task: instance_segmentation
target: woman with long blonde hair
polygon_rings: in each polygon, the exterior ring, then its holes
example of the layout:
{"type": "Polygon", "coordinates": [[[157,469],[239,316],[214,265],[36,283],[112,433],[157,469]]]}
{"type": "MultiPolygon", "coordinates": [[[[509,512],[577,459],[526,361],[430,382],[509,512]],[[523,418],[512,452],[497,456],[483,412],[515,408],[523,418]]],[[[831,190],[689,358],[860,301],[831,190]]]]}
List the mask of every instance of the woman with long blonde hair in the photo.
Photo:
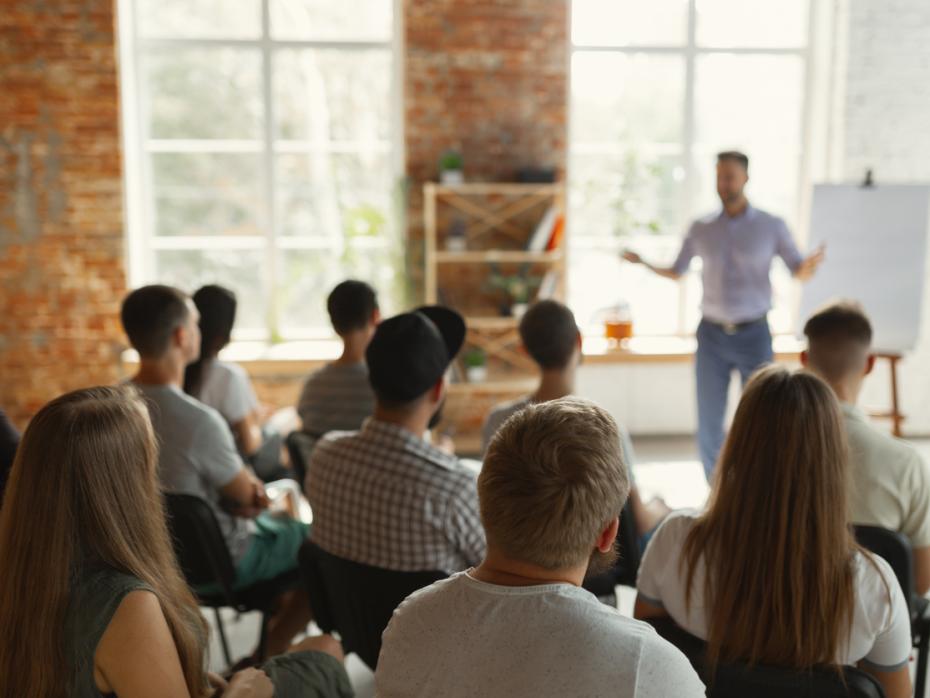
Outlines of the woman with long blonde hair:
{"type": "Polygon", "coordinates": [[[851,535],[847,510],[847,445],[838,403],[830,388],[811,373],[770,366],[758,372],[746,386],[717,468],[716,480],[706,512],[683,511],[672,514],[658,529],[641,562],[634,615],[638,618],[669,616],[685,630],[707,641],[708,664],[738,661],[802,669],[824,666],[856,665],[876,676],[890,698],[910,696],[911,688],[907,665],[911,648],[910,625],[906,600],[887,562],[860,549],[851,535]]]}
{"type": "MultiPolygon", "coordinates": [[[[156,476],[157,448],[146,408],[133,387],[96,387],[67,394],[42,407],[27,428],[17,453],[0,517],[0,626],[5,630],[0,645],[0,698],[116,695],[120,698],[199,697],[210,694],[215,686],[205,671],[206,625],[176,563],[167,530],[156,476]]],[[[226,697],[271,696],[273,685],[265,673],[252,669],[237,675],[225,690],[226,697]]],[[[345,672],[334,657],[305,652],[289,655],[291,664],[317,664],[333,675],[333,683],[341,685],[345,672]]]]}

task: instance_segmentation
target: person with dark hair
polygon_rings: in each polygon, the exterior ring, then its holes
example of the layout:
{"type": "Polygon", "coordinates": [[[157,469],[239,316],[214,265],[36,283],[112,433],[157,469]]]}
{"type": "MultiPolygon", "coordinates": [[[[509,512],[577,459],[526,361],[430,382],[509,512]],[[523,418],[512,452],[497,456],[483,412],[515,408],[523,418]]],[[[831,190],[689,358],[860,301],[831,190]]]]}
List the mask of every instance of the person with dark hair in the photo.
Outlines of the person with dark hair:
{"type": "Polygon", "coordinates": [[[822,247],[805,257],[799,252],[784,221],[750,205],[744,191],[748,179],[749,158],[736,150],[718,153],[716,184],[722,207],[721,211],[692,223],[673,265],[666,267],[651,265],[630,249],[622,253],[627,262],[643,264],[658,275],[675,280],[680,279],[688,270],[694,257],[701,257],[703,285],[702,319],[697,329],[696,373],[698,418],[698,446],[706,477],[710,480],[724,436],[724,423],[731,372],[738,371],[744,385],[755,370],[773,360],[772,340],[767,318],[772,302],[770,270],[774,257],[781,257],[796,279],[806,280],[816,272],[824,257],[822,247]]]}
{"type": "Polygon", "coordinates": [[[0,507],[2,507],[4,492],[10,469],[12,466],[20,439],[20,434],[2,409],[0,409],[0,507]]]}
{"type": "Polygon", "coordinates": [[[376,403],[374,414],[355,432],[330,432],[317,443],[309,463],[306,490],[314,516],[311,538],[320,547],[333,555],[371,566],[401,571],[458,571],[480,562],[486,547],[478,511],[475,471],[429,442],[429,429],[439,421],[446,390],[445,372],[464,342],[465,324],[461,316],[445,307],[427,306],[391,318],[379,324],[365,354],[376,403]]]}
{"type": "Polygon", "coordinates": [[[707,508],[703,511],[688,510],[672,513],[659,527],[640,562],[634,618],[670,618],[681,628],[707,642],[704,658],[710,676],[718,663],[742,662],[805,671],[818,667],[857,666],[875,677],[889,698],[912,696],[908,664],[911,651],[911,625],[907,601],[889,563],[858,546],[852,534],[847,506],[849,466],[840,406],[828,385],[813,373],[771,365],[755,373],[746,386],[724,446],[707,508]]]}
{"type": "MultiPolygon", "coordinates": [[[[508,418],[532,404],[538,404],[572,395],[574,391],[576,372],[581,360],[582,337],[572,312],[568,307],[555,300],[542,300],[532,305],[520,320],[519,331],[523,348],[538,366],[540,377],[538,387],[533,394],[495,406],[485,420],[482,430],[482,452],[486,453],[491,440],[508,418]]],[[[628,432],[622,425],[618,425],[621,450],[630,473],[631,489],[629,498],[641,547],[647,541],[649,535],[670,510],[663,500],[656,498],[645,504],[641,499],[633,477],[634,451],[628,432]]]]}
{"type": "Polygon", "coordinates": [[[219,412],[230,426],[240,452],[266,482],[283,477],[287,473],[281,463],[282,436],[274,429],[263,427],[259,404],[247,372],[237,364],[219,359],[218,354],[230,341],[236,316],[237,300],[234,292],[217,285],[207,285],[197,290],[192,297],[200,315],[199,325],[201,334],[200,357],[185,368],[184,391],[219,412]]]}
{"type": "Polygon", "coordinates": [[[930,589],[930,472],[919,452],[911,445],[876,429],[856,405],[865,379],[874,367],[875,356],[872,352],[872,325],[860,305],[850,301],[841,301],[827,305],[809,318],[803,328],[808,344],[801,356],[802,363],[826,380],[840,401],[849,445],[850,475],[850,519],[857,524],[873,525],[900,532],[908,538],[913,550],[915,589],[922,596],[930,589]]]}
{"type": "MultiPolygon", "coordinates": [[[[196,495],[208,503],[216,516],[236,568],[236,585],[246,587],[297,568],[297,551],[307,534],[307,524],[279,515],[263,514],[270,502],[262,482],[245,468],[228,427],[218,412],[181,391],[184,368],[198,357],[200,349],[199,312],[189,297],[173,287],[154,285],[133,290],[124,300],[121,315],[125,330],[140,359],[138,373],[131,379],[146,399],[154,429],[161,443],[158,473],[164,491],[196,495]]],[[[276,614],[269,622],[267,649],[270,654],[285,652],[294,636],[305,628],[310,619],[309,604],[305,595],[295,591],[285,594],[276,614]]]]}
{"type": "Polygon", "coordinates": [[[328,432],[357,430],[374,411],[375,399],[368,378],[368,371],[365,361],[365,351],[380,320],[380,312],[375,291],[363,281],[347,280],[337,285],[327,298],[327,308],[333,328],[343,343],[342,354],[337,360],[326,365],[309,376],[302,390],[297,409],[301,422],[301,430],[308,438],[302,440],[305,458],[309,458],[314,442],[328,432]]]}
{"type": "Polygon", "coordinates": [[[336,698],[352,695],[338,642],[326,635],[308,639],[291,653],[267,661],[262,668],[237,673],[229,684],[205,671],[209,629],[177,565],[159,494],[157,443],[145,405],[134,387],[93,387],[62,395],[43,407],[33,418],[24,435],[10,480],[8,498],[0,517],[0,569],[4,570],[0,593],[0,624],[11,631],[0,640],[0,696],[97,698],[106,695],[133,698],[160,696],[207,698],[220,688],[226,698],[288,697],[336,698]]]}

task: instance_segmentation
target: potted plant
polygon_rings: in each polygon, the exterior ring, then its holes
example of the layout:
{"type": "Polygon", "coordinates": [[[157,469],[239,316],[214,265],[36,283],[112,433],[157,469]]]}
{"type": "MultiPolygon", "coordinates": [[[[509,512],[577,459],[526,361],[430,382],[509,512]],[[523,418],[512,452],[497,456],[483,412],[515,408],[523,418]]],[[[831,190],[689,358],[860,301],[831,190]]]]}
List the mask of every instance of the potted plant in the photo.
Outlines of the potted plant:
{"type": "Polygon", "coordinates": [[[524,265],[516,274],[504,275],[493,268],[487,285],[492,289],[503,291],[506,298],[501,306],[502,315],[521,318],[528,308],[533,289],[539,285],[541,281],[540,277],[528,275],[528,266],[524,265]]]}
{"type": "Polygon", "coordinates": [[[473,347],[464,354],[462,359],[465,367],[465,373],[467,381],[471,383],[477,383],[484,382],[487,378],[487,357],[485,351],[479,347],[473,347]]]}
{"type": "Polygon", "coordinates": [[[445,185],[455,185],[464,183],[463,160],[462,155],[454,150],[447,150],[442,155],[439,162],[440,178],[440,182],[445,185]]]}

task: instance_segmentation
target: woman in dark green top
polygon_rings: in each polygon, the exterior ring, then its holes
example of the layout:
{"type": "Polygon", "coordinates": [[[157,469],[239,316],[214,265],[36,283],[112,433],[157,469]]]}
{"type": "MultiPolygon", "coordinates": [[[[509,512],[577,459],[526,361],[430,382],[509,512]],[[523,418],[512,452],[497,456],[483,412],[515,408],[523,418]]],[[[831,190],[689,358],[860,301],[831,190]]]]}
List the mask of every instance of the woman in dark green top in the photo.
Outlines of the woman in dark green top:
{"type": "MultiPolygon", "coordinates": [[[[0,698],[53,696],[141,698],[170,697],[203,698],[223,684],[205,672],[206,625],[178,569],[167,532],[156,477],[157,449],[146,409],[132,387],[83,389],[60,397],[42,408],[26,430],[14,463],[0,521],[0,626],[5,629],[0,644],[0,698]]],[[[329,653],[301,651],[273,659],[261,669],[238,673],[223,692],[227,698],[270,696],[351,696],[351,690],[341,662],[329,653]]],[[[327,640],[312,640],[337,655],[327,640]]]]}

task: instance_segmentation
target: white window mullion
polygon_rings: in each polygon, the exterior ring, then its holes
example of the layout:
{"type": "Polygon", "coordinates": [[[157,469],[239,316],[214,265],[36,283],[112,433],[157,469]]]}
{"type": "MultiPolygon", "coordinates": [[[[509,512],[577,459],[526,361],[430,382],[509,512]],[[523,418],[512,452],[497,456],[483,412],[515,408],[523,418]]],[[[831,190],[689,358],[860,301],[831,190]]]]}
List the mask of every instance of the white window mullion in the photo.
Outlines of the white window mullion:
{"type": "MultiPolygon", "coordinates": [[[[685,53],[686,75],[682,147],[683,162],[685,170],[684,185],[681,192],[682,202],[681,209],[684,213],[684,220],[688,221],[694,217],[695,181],[695,156],[694,152],[695,134],[695,84],[696,62],[696,0],[689,0],[688,15],[688,35],[685,53]]],[[[682,281],[678,284],[677,334],[687,334],[689,330],[686,325],[687,320],[688,288],[686,282],[682,281]]],[[[681,230],[682,235],[686,232],[681,230]]]]}
{"type": "Polygon", "coordinates": [[[263,155],[266,243],[264,253],[264,283],[266,306],[266,320],[271,340],[278,333],[280,325],[280,310],[277,306],[278,293],[276,287],[278,280],[277,268],[278,264],[276,242],[277,234],[275,163],[273,93],[273,50],[270,33],[270,15],[269,0],[262,0],[262,37],[261,41],[262,65],[262,95],[264,119],[263,140],[263,155]]]}

